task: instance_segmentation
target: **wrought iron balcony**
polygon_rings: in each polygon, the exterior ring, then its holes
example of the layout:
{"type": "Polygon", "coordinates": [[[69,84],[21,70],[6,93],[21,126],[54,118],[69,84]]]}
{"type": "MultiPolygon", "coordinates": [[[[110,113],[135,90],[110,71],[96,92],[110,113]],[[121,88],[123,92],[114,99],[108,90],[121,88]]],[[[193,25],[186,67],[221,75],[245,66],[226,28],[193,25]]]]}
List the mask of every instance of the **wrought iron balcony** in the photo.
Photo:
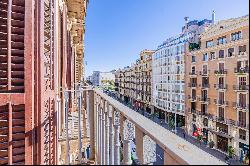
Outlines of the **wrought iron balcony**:
{"type": "Polygon", "coordinates": [[[202,76],[208,76],[210,74],[210,70],[206,70],[208,71],[201,71],[198,73],[202,76]]]}
{"type": "Polygon", "coordinates": [[[194,96],[188,95],[188,99],[192,101],[193,102],[197,100],[196,96],[194,96]]]}
{"type": "Polygon", "coordinates": [[[235,91],[249,91],[249,85],[234,85],[233,88],[235,91]]]}
{"type": "Polygon", "coordinates": [[[226,84],[214,84],[214,88],[217,90],[220,90],[218,89],[223,90],[227,90],[228,89],[228,85],[226,84]]]}
{"type": "Polygon", "coordinates": [[[188,83],[188,87],[197,87],[197,84],[195,83],[188,83]]]}
{"type": "Polygon", "coordinates": [[[205,89],[210,88],[210,84],[200,84],[199,87],[202,87],[200,88],[205,89]]]}
{"type": "Polygon", "coordinates": [[[191,76],[197,76],[197,72],[195,71],[193,71],[188,74],[191,76]]]}
{"type": "Polygon", "coordinates": [[[249,73],[249,68],[247,67],[243,67],[245,68],[235,68],[234,71],[236,74],[244,74],[249,73]]]}
{"type": "Polygon", "coordinates": [[[199,98],[199,100],[200,102],[210,104],[210,98],[204,97],[203,97],[199,98]]]}
{"type": "Polygon", "coordinates": [[[214,99],[214,103],[219,106],[229,106],[229,102],[227,101],[214,99]]]}
{"type": "Polygon", "coordinates": [[[224,75],[228,73],[229,72],[225,69],[219,69],[221,70],[216,70],[214,71],[215,75],[224,75]]]}
{"type": "Polygon", "coordinates": [[[234,108],[242,110],[249,110],[249,104],[241,103],[234,102],[233,104],[234,108]]]}

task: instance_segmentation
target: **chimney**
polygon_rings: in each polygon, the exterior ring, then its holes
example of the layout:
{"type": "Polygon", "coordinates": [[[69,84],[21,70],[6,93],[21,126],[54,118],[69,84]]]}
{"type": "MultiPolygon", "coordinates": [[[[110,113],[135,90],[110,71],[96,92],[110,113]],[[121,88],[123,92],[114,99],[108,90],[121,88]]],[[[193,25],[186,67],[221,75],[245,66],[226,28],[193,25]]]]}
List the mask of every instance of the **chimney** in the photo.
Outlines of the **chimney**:
{"type": "Polygon", "coordinates": [[[215,11],[213,11],[212,18],[212,25],[216,24],[215,23],[215,11]]]}

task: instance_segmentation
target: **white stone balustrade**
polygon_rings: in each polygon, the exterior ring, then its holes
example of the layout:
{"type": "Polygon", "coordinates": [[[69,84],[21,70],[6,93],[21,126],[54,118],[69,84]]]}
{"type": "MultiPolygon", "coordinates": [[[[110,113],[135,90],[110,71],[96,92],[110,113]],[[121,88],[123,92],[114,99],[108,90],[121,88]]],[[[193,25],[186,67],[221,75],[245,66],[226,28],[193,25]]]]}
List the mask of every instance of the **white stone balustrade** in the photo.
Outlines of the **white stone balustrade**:
{"type": "Polygon", "coordinates": [[[135,138],[137,156],[141,164],[153,164],[156,159],[156,143],[164,150],[164,165],[225,165],[227,164],[221,161],[188,142],[143,116],[110,97],[100,91],[102,90],[94,89],[89,91],[89,98],[90,131],[91,159],[95,160],[96,164],[111,165],[132,165],[130,143],[135,138]],[[124,148],[121,151],[121,142],[124,148]],[[122,162],[120,156],[120,155],[122,155],[122,162]]]}

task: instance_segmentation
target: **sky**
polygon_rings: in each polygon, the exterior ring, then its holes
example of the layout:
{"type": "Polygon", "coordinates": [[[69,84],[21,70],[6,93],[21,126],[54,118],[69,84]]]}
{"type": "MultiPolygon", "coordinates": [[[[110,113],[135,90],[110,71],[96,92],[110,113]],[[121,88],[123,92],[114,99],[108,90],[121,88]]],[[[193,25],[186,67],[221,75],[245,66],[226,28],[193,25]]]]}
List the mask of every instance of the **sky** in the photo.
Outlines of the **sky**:
{"type": "Polygon", "coordinates": [[[181,28],[185,25],[184,17],[187,16],[192,20],[211,19],[213,9],[216,13],[216,21],[243,16],[249,13],[249,0],[90,0],[90,2],[87,10],[85,40],[85,53],[86,75],[87,76],[91,75],[93,71],[109,71],[129,66],[139,58],[139,54],[142,50],[147,49],[155,50],[164,40],[181,32],[181,28]]]}

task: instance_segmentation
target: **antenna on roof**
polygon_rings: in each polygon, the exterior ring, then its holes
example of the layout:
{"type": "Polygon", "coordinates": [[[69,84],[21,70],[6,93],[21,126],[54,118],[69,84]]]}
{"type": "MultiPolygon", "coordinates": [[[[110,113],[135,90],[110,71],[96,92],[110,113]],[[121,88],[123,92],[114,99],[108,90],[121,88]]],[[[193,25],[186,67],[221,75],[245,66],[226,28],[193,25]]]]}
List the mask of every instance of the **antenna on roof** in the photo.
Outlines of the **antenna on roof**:
{"type": "Polygon", "coordinates": [[[216,24],[215,23],[215,11],[213,9],[212,18],[212,25],[216,24]]]}

